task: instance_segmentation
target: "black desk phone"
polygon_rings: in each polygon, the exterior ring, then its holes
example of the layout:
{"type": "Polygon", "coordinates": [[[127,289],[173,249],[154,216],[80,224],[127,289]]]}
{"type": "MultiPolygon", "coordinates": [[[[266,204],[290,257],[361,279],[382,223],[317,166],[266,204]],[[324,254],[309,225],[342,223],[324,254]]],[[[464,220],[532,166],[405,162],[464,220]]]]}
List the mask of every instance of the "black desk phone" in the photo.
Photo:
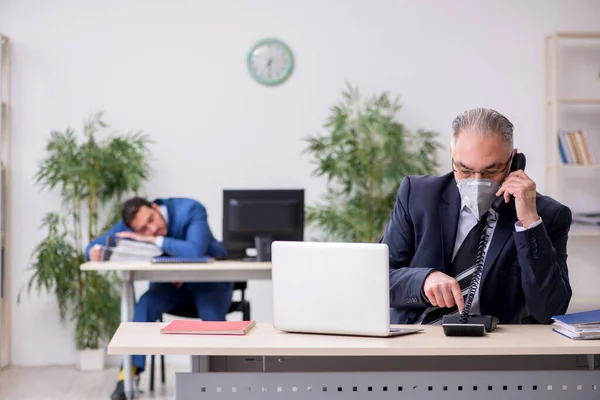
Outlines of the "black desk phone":
{"type": "MultiPolygon", "coordinates": [[[[493,331],[498,323],[498,319],[494,316],[469,314],[474,297],[478,288],[482,273],[485,256],[485,250],[488,238],[485,229],[480,240],[479,251],[477,256],[475,265],[476,269],[471,282],[469,292],[465,301],[463,312],[459,315],[447,315],[443,317],[442,323],[443,331],[446,336],[483,336],[488,332],[493,331]]],[[[526,159],[523,153],[516,153],[513,157],[509,173],[518,170],[524,170],[526,163],[526,159]]],[[[511,195],[510,203],[506,203],[503,196],[498,196],[494,201],[491,208],[500,214],[503,208],[512,205],[514,208],[514,199],[511,195]]]]}

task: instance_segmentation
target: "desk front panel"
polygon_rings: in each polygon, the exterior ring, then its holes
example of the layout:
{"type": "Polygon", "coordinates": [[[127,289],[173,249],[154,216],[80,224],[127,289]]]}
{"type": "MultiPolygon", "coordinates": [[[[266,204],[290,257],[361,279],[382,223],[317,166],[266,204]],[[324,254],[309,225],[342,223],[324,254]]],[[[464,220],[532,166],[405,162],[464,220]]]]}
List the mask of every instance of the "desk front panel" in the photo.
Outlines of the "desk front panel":
{"type": "Polygon", "coordinates": [[[176,375],[176,388],[177,400],[191,400],[214,399],[231,400],[235,399],[278,400],[299,399],[308,400],[353,399],[375,399],[462,400],[471,399],[478,400],[517,399],[540,400],[590,400],[600,398],[600,373],[596,371],[526,371],[484,372],[480,371],[458,372],[339,372],[332,371],[317,373],[180,373],[176,375]]]}

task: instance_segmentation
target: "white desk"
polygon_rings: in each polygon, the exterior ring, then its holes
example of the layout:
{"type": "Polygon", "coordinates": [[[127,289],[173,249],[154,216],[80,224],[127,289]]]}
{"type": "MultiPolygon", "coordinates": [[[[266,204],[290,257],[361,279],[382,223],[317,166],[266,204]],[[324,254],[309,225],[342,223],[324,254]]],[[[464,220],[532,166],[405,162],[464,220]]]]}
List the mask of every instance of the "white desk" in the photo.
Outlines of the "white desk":
{"type": "MultiPolygon", "coordinates": [[[[137,280],[159,282],[213,282],[244,281],[256,279],[271,279],[271,264],[267,262],[229,261],[218,261],[194,264],[180,263],[169,264],[165,263],[155,264],[148,262],[86,262],[80,266],[81,270],[88,271],[115,271],[119,273],[122,282],[121,305],[121,322],[129,322],[133,316],[133,310],[135,302],[133,295],[133,282],[137,280]]],[[[130,353],[124,357],[125,384],[124,384],[126,393],[132,393],[131,359],[129,355],[139,353],[130,353]]]]}
{"type": "Polygon", "coordinates": [[[109,262],[87,262],[81,265],[81,270],[105,271],[110,270],[119,272],[126,280],[132,281],[179,282],[192,281],[190,282],[243,281],[257,279],[271,279],[271,262],[219,261],[206,263],[190,264],[180,263],[168,264],[164,263],[158,264],[147,262],[109,262]]]}
{"type": "Polygon", "coordinates": [[[200,399],[363,399],[367,398],[442,399],[591,399],[600,398],[600,371],[594,369],[594,360],[600,352],[600,341],[573,341],[551,331],[550,326],[499,326],[497,330],[483,337],[445,337],[440,326],[426,326],[423,333],[391,338],[375,338],[282,333],[261,322],[246,336],[161,335],[159,331],[163,323],[122,323],[108,346],[108,354],[183,354],[191,356],[191,372],[177,374],[176,395],[177,400],[200,399]]]}

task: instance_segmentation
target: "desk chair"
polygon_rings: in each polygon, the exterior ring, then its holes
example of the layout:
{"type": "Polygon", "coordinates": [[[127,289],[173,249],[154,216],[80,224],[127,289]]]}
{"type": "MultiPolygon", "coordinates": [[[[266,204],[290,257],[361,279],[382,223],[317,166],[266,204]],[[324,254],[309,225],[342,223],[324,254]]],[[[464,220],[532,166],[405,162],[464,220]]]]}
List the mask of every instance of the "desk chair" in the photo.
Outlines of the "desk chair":
{"type": "MultiPolygon", "coordinates": [[[[241,293],[241,297],[239,301],[233,301],[228,311],[228,315],[234,312],[241,312],[243,320],[247,321],[251,321],[250,310],[250,303],[245,298],[245,290],[247,287],[247,282],[234,282],[234,292],[238,289],[241,293]]],[[[193,302],[190,302],[177,309],[168,312],[169,315],[186,318],[195,319],[199,318],[196,308],[193,302]]],[[[154,380],[155,360],[155,356],[151,354],[150,361],[150,378],[149,391],[154,392],[154,380]]],[[[160,355],[161,369],[161,383],[165,385],[165,364],[164,355],[160,355]]],[[[163,322],[161,317],[158,322],[163,322]]]]}

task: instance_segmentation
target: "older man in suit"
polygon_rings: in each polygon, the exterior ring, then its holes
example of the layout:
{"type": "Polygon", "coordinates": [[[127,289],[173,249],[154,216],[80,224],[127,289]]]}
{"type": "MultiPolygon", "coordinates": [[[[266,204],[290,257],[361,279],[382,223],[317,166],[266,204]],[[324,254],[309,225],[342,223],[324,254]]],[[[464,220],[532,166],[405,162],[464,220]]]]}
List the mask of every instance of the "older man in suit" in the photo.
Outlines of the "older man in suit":
{"type": "Polygon", "coordinates": [[[473,109],[460,114],[454,121],[451,149],[453,171],[443,176],[406,177],[401,184],[394,209],[381,241],[390,247],[390,294],[392,323],[409,324],[440,324],[444,315],[462,313],[467,293],[473,288],[475,294],[470,313],[496,316],[501,323],[550,323],[553,315],[564,314],[568,307],[572,293],[569,281],[567,263],[567,239],[572,219],[570,208],[536,192],[536,184],[521,168],[512,172],[510,167],[517,151],[513,146],[513,124],[497,111],[486,109],[473,109]],[[479,281],[473,278],[477,269],[474,265],[478,255],[485,257],[479,281]],[[491,207],[497,196],[502,196],[503,202],[497,210],[491,207]]]}

